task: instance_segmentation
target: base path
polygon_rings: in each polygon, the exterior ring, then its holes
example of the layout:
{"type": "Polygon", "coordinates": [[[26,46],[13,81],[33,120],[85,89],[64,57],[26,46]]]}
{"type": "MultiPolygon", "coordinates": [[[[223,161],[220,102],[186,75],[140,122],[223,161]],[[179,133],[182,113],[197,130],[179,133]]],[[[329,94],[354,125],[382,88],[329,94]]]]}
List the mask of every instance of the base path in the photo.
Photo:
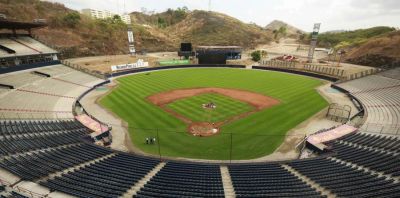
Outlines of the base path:
{"type": "Polygon", "coordinates": [[[217,88],[193,88],[189,89],[183,89],[173,90],[166,92],[159,93],[148,97],[147,99],[154,104],[159,106],[163,106],[167,104],[171,103],[177,100],[203,94],[210,93],[215,93],[227,96],[232,98],[249,104],[253,106],[257,109],[264,109],[276,105],[280,103],[279,101],[275,99],[258,93],[242,90],[235,89],[217,88]]]}
{"type": "Polygon", "coordinates": [[[279,100],[257,93],[243,90],[222,88],[214,88],[211,87],[207,88],[201,88],[181,89],[164,92],[149,96],[147,100],[163,109],[189,125],[188,132],[196,136],[210,136],[218,133],[221,126],[239,119],[249,116],[249,115],[262,110],[279,104],[281,102],[279,100]],[[196,123],[182,115],[166,107],[169,104],[177,100],[195,96],[210,93],[214,93],[226,96],[249,104],[254,107],[254,110],[229,118],[221,122],[215,123],[196,123]]]}

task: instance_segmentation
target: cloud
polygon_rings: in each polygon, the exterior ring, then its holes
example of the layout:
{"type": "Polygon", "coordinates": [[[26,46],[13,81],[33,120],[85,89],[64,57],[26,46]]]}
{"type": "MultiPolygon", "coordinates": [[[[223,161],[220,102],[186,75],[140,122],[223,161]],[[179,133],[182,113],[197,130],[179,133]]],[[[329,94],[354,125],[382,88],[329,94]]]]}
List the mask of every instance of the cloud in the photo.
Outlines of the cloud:
{"type": "MultiPolygon", "coordinates": [[[[400,0],[338,0],[334,1],[316,0],[212,0],[212,10],[225,13],[246,22],[254,22],[262,26],[266,25],[273,20],[278,19],[298,27],[306,31],[311,31],[314,22],[322,22],[322,31],[341,29],[349,29],[366,28],[374,26],[383,25],[398,27],[400,19],[400,0]]],[[[192,10],[197,9],[208,10],[208,0],[51,0],[51,1],[63,3],[68,7],[78,10],[85,8],[90,8],[104,10],[109,10],[116,13],[122,13],[125,6],[125,11],[129,12],[134,11],[139,11],[142,6],[149,10],[159,12],[164,11],[169,8],[175,8],[185,6],[192,10]]]]}

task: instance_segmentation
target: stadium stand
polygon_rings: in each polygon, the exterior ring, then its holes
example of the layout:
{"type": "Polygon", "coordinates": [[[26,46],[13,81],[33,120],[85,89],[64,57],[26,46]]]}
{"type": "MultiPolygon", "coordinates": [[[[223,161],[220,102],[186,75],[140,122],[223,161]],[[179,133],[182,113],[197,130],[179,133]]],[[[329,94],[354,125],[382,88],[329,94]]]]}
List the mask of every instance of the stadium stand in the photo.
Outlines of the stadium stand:
{"type": "Polygon", "coordinates": [[[400,139],[397,137],[382,136],[374,134],[357,133],[353,133],[340,139],[341,141],[359,145],[369,147],[376,148],[391,152],[396,152],[400,153],[400,139]]]}
{"type": "MultiPolygon", "coordinates": [[[[78,96],[98,84],[105,81],[62,65],[56,65],[49,67],[37,69],[33,71],[38,71],[52,76],[49,78],[35,74],[30,71],[23,71],[12,74],[4,74],[0,75],[0,83],[13,86],[16,89],[4,90],[0,93],[0,117],[7,118],[15,118],[20,117],[25,118],[29,118],[34,115],[43,117],[43,114],[48,114],[46,118],[59,117],[65,117],[63,114],[67,114],[71,115],[72,106],[78,96]]],[[[71,118],[71,116],[65,116],[67,118],[71,118]]]]}
{"type": "Polygon", "coordinates": [[[159,197],[157,196],[166,197],[172,197],[176,196],[189,197],[224,197],[224,190],[219,166],[217,165],[194,164],[173,162],[168,162],[138,193],[136,197],[159,197]]]}
{"type": "Polygon", "coordinates": [[[330,190],[339,197],[396,197],[400,191],[400,184],[396,183],[392,180],[377,176],[347,165],[328,159],[312,159],[310,160],[303,160],[289,163],[289,165],[302,174],[317,182],[320,185],[330,190]]]}
{"type": "Polygon", "coordinates": [[[36,51],[36,52],[43,53],[56,53],[58,52],[53,49],[52,49],[41,43],[29,36],[22,36],[14,38],[13,39],[13,40],[22,45],[28,46],[30,48],[36,51]]]}
{"type": "Polygon", "coordinates": [[[390,70],[379,73],[378,75],[384,76],[386,77],[395,79],[400,80],[400,66],[399,68],[395,68],[390,70]]]}
{"type": "MultiPolygon", "coordinates": [[[[6,114],[11,112],[30,117],[32,112],[63,111],[72,117],[72,106],[81,95],[104,80],[89,75],[62,65],[58,65],[0,75],[0,84],[11,85],[15,89],[0,89],[0,171],[7,171],[24,181],[31,181],[49,189],[50,193],[59,192],[78,197],[119,197],[123,196],[146,197],[227,197],[221,166],[227,166],[235,197],[326,197],[330,195],[334,197],[397,197],[400,193],[400,141],[399,137],[380,134],[370,134],[369,132],[382,133],[381,129],[363,129],[327,143],[331,148],[330,152],[315,158],[282,162],[225,165],[168,161],[124,153],[95,145],[84,140],[92,131],[73,119],[12,119],[6,114]],[[32,73],[38,71],[50,77],[32,73]],[[137,191],[131,192],[137,187],[137,191]]],[[[387,131],[395,135],[400,123],[399,104],[400,80],[386,72],[335,85],[359,100],[366,112],[365,124],[378,123],[388,127],[387,131]]],[[[10,196],[23,197],[25,193],[11,192],[10,196]]],[[[39,51],[47,50],[40,46],[29,44],[39,51]]],[[[20,40],[28,44],[32,40],[20,40]]]]}
{"type": "Polygon", "coordinates": [[[77,122],[65,120],[65,121],[17,121],[5,121],[1,123],[1,139],[3,140],[0,144],[0,153],[3,155],[8,155],[23,152],[27,152],[31,150],[47,148],[67,144],[78,143],[80,137],[81,137],[89,132],[84,126],[77,122]]]}
{"type": "Polygon", "coordinates": [[[338,142],[333,143],[334,148],[337,153],[336,157],[351,163],[363,166],[379,172],[382,172],[386,174],[390,174],[396,176],[400,176],[400,167],[398,166],[400,163],[400,159],[395,154],[377,150],[373,148],[358,147],[354,145],[348,145],[338,142]]]}
{"type": "Polygon", "coordinates": [[[69,172],[46,182],[42,182],[43,185],[55,190],[57,190],[80,197],[102,197],[106,198],[111,197],[117,197],[121,196],[133,185],[144,176],[159,163],[158,160],[148,159],[136,156],[125,154],[116,154],[116,155],[100,161],[80,169],[74,172],[69,172]]]}
{"type": "Polygon", "coordinates": [[[58,59],[58,52],[55,50],[45,45],[39,41],[34,39],[31,34],[31,28],[41,28],[45,26],[36,24],[16,22],[4,21],[0,21],[0,25],[2,28],[11,30],[14,33],[8,33],[2,32],[0,35],[0,73],[5,73],[27,69],[57,64],[61,62],[58,59]],[[16,29],[27,30],[29,34],[16,34],[16,29]]]}
{"type": "Polygon", "coordinates": [[[237,197],[322,197],[320,193],[283,168],[280,164],[258,164],[254,165],[230,165],[229,170],[237,197]]]}
{"type": "Polygon", "coordinates": [[[400,69],[394,69],[375,75],[368,76],[363,78],[338,84],[335,86],[347,91],[353,97],[357,98],[363,105],[365,111],[366,117],[365,121],[362,127],[362,130],[367,132],[382,133],[396,135],[400,134],[400,83],[400,79],[385,77],[391,74],[396,74],[400,69]]]}
{"type": "Polygon", "coordinates": [[[24,45],[10,38],[0,38],[0,45],[1,45],[16,52],[7,56],[21,56],[26,55],[39,54],[39,52],[31,48],[26,45],[24,45]]]}
{"type": "Polygon", "coordinates": [[[7,47],[3,45],[0,45],[0,56],[4,57],[9,54],[16,54],[16,51],[7,47]]]}

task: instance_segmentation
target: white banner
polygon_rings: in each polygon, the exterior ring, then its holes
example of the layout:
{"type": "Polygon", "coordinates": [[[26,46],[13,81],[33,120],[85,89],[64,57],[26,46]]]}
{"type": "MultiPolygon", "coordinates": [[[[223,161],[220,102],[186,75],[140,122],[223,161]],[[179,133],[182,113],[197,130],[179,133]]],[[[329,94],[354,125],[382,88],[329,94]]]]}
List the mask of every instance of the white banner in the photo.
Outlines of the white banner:
{"type": "Polygon", "coordinates": [[[111,66],[111,70],[114,71],[125,70],[138,68],[147,67],[149,66],[149,62],[144,62],[144,60],[143,59],[139,59],[136,63],[128,64],[117,65],[111,66]]]}
{"type": "Polygon", "coordinates": [[[136,53],[136,51],[134,45],[130,45],[129,48],[130,53],[136,53]]]}
{"type": "Polygon", "coordinates": [[[133,32],[130,30],[128,30],[128,40],[130,44],[133,43],[134,43],[134,39],[133,32]]]}

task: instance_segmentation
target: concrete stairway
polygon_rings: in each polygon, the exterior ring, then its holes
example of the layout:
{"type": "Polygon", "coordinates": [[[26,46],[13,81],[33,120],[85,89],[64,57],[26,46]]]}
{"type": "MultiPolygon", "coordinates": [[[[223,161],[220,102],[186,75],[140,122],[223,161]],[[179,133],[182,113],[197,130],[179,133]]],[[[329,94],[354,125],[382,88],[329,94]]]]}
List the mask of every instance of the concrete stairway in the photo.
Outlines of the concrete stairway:
{"type": "Polygon", "coordinates": [[[312,180],[304,175],[303,175],[288,165],[280,165],[294,175],[300,179],[304,182],[311,186],[311,187],[315,189],[323,195],[327,196],[328,198],[332,198],[337,197],[336,195],[327,189],[321,186],[317,183],[312,180]]]}
{"type": "Polygon", "coordinates": [[[111,153],[111,154],[106,155],[99,158],[97,158],[93,160],[82,163],[64,170],[54,173],[51,174],[43,178],[41,178],[38,180],[34,181],[34,183],[39,183],[43,181],[47,181],[48,180],[53,179],[57,176],[61,176],[64,173],[73,172],[90,165],[101,161],[112,157],[116,155],[115,153],[111,153]]]}
{"type": "Polygon", "coordinates": [[[132,198],[132,196],[136,195],[139,190],[153,177],[167,164],[164,162],[162,162],[159,164],[154,168],[145,176],[140,180],[125,193],[122,197],[127,198],[132,198]]]}
{"type": "Polygon", "coordinates": [[[227,166],[220,166],[220,170],[223,184],[224,190],[225,198],[231,198],[236,197],[234,189],[230,175],[229,171],[227,166]]]}

